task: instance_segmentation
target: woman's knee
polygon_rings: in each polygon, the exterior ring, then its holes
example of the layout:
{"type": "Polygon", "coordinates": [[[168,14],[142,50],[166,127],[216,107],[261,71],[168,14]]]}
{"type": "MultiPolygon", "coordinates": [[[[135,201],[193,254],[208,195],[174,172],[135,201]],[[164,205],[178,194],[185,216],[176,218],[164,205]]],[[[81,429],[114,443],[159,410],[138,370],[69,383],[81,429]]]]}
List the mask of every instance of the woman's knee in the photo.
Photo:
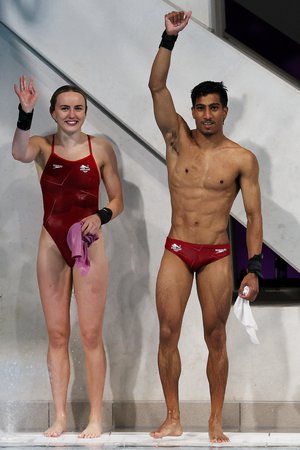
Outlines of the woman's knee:
{"type": "Polygon", "coordinates": [[[92,350],[96,349],[99,345],[102,345],[102,338],[101,334],[98,329],[90,329],[86,330],[82,330],[81,333],[82,343],[85,350],[92,350]]]}
{"type": "Polygon", "coordinates": [[[59,330],[55,329],[57,330],[48,330],[49,344],[52,348],[59,349],[67,349],[69,342],[69,340],[70,334],[68,330],[59,330]]]}

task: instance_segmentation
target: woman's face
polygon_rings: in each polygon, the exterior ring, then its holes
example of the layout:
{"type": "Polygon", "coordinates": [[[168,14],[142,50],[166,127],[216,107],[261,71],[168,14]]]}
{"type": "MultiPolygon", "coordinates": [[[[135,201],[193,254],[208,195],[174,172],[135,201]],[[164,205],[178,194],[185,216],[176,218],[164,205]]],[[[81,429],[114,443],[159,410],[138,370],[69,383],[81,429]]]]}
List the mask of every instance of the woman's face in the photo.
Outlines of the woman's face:
{"type": "Polygon", "coordinates": [[[58,95],[56,101],[55,108],[52,114],[53,119],[57,122],[58,127],[68,133],[80,130],[84,122],[86,115],[85,111],[86,107],[85,99],[81,93],[71,91],[69,92],[64,92],[58,95]]]}

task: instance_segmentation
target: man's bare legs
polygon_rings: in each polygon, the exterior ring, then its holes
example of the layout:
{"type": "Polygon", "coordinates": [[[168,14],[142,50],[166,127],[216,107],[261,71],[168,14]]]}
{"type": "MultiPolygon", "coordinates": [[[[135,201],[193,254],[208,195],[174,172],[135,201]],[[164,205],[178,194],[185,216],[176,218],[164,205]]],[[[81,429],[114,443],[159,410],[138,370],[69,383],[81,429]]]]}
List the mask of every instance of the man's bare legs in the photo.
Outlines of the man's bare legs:
{"type": "Polygon", "coordinates": [[[108,272],[107,260],[105,255],[102,234],[99,239],[89,249],[89,255],[91,266],[88,275],[84,278],[75,267],[73,273],[74,288],[77,303],[79,323],[82,341],[85,353],[86,374],[90,404],[90,413],[88,425],[80,435],[83,438],[92,438],[99,437],[102,432],[102,402],[106,369],[106,360],[102,337],[102,330],[107,288],[108,272]]]}
{"type": "Polygon", "coordinates": [[[183,262],[175,255],[165,250],[158,275],[156,291],[156,298],[157,308],[160,326],[160,334],[158,360],[160,376],[167,408],[167,418],[159,428],[155,432],[150,433],[153,438],[160,438],[166,436],[180,436],[182,432],[180,417],[178,393],[178,384],[181,371],[181,365],[178,347],[183,315],[191,290],[193,279],[193,274],[188,270],[183,262]]]}
{"type": "Polygon", "coordinates": [[[197,288],[202,310],[205,340],[208,348],[209,353],[207,367],[207,375],[209,383],[211,400],[211,412],[209,420],[209,435],[210,441],[214,443],[221,442],[226,442],[230,439],[223,433],[222,424],[222,413],[228,374],[228,360],[226,346],[226,323],[231,307],[232,287],[231,261],[229,256],[209,264],[197,274],[197,288]]]}
{"type": "Polygon", "coordinates": [[[37,272],[40,294],[49,338],[47,359],[49,375],[55,409],[55,419],[53,424],[45,431],[45,435],[51,437],[59,437],[66,428],[66,408],[67,392],[70,374],[70,369],[68,349],[68,345],[70,333],[69,311],[71,288],[71,269],[67,265],[59,253],[55,244],[45,229],[42,229],[40,240],[37,263],[37,272]]]}

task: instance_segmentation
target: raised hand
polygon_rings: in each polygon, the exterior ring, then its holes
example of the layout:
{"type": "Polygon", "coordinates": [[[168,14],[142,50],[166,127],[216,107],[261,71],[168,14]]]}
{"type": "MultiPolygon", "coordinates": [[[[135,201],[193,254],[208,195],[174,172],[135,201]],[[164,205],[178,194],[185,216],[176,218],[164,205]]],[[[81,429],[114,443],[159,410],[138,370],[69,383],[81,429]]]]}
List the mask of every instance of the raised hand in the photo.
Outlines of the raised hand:
{"type": "Polygon", "coordinates": [[[32,111],[37,100],[38,94],[34,86],[33,80],[30,76],[30,79],[27,87],[26,79],[25,75],[22,75],[19,80],[19,88],[15,83],[14,86],[14,90],[19,99],[21,105],[24,112],[28,113],[32,111]]]}
{"type": "Polygon", "coordinates": [[[192,14],[192,11],[185,12],[183,11],[173,11],[165,15],[165,23],[166,31],[168,35],[176,35],[186,27],[192,14]]]}

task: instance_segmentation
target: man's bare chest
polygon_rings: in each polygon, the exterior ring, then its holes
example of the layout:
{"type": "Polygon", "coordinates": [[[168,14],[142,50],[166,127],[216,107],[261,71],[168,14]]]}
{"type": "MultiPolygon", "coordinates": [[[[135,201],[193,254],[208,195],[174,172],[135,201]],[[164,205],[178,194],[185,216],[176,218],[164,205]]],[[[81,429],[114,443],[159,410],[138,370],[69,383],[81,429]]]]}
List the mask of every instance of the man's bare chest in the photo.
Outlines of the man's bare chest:
{"type": "Polygon", "coordinates": [[[239,173],[238,169],[230,158],[209,156],[211,157],[202,157],[199,155],[188,158],[189,157],[178,157],[176,163],[171,165],[169,172],[169,181],[171,185],[179,187],[179,186],[193,189],[202,188],[210,190],[226,190],[236,186],[239,173]]]}

